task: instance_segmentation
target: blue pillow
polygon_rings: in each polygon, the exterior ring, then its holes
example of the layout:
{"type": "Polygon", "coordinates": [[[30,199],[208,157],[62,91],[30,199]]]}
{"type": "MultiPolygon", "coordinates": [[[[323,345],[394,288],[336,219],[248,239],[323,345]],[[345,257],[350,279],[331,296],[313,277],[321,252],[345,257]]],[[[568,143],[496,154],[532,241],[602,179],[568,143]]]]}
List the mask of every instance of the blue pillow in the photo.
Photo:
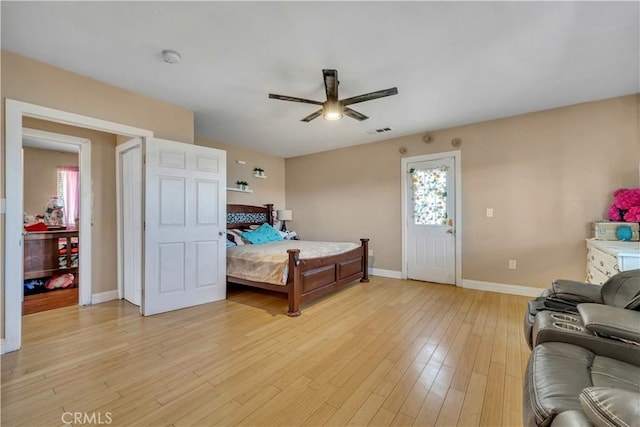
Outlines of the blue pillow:
{"type": "Polygon", "coordinates": [[[265,223],[257,229],[253,231],[245,232],[241,233],[242,237],[254,244],[259,244],[283,240],[279,232],[270,225],[265,223]]]}

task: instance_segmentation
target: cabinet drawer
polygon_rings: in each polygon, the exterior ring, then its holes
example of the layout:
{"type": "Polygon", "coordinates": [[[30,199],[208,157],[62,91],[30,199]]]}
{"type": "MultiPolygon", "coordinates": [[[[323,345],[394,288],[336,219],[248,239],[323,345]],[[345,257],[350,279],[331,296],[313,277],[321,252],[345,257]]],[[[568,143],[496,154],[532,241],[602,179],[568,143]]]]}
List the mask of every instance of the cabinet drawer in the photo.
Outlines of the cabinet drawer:
{"type": "Polygon", "coordinates": [[[593,268],[598,270],[607,277],[611,277],[619,272],[618,259],[614,256],[610,254],[604,252],[597,248],[592,246],[589,250],[588,259],[588,265],[593,268]]]}
{"type": "Polygon", "coordinates": [[[589,263],[587,266],[587,282],[592,284],[601,285],[605,283],[608,279],[610,278],[596,268],[593,264],[589,263]]]}

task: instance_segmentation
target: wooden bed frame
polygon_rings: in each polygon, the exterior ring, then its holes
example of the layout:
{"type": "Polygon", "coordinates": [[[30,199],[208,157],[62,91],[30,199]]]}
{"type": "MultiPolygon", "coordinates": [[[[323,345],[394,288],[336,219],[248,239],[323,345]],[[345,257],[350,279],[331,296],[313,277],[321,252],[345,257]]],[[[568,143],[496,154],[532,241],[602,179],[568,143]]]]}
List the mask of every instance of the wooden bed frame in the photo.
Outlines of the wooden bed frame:
{"type": "MultiPolygon", "coordinates": [[[[300,306],[301,302],[312,300],[349,284],[359,279],[362,282],[369,282],[368,273],[368,238],[362,238],[360,247],[338,255],[305,259],[299,259],[300,249],[288,249],[288,277],[286,285],[275,285],[267,283],[252,281],[227,275],[227,282],[235,283],[288,294],[288,316],[295,317],[301,315],[300,306]]],[[[244,228],[265,223],[273,224],[273,204],[268,204],[263,207],[245,205],[229,204],[227,208],[227,229],[244,228]]]]}

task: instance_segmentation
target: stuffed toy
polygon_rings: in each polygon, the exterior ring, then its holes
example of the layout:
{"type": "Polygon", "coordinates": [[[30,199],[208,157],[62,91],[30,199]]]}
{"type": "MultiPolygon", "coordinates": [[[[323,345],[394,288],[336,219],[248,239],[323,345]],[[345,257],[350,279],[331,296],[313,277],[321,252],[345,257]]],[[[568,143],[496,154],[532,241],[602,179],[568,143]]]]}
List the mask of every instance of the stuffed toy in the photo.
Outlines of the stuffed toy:
{"type": "Polygon", "coordinates": [[[632,188],[630,189],[622,188],[617,190],[613,193],[614,201],[608,211],[607,219],[611,221],[640,222],[640,188],[632,188]]]}
{"type": "Polygon", "coordinates": [[[46,289],[66,288],[72,285],[74,280],[74,274],[69,273],[58,276],[55,276],[48,280],[45,285],[46,289]]]}
{"type": "Polygon", "coordinates": [[[57,196],[53,195],[48,199],[45,205],[44,220],[45,224],[49,226],[64,226],[64,215],[63,211],[64,205],[62,199],[57,196]]]}

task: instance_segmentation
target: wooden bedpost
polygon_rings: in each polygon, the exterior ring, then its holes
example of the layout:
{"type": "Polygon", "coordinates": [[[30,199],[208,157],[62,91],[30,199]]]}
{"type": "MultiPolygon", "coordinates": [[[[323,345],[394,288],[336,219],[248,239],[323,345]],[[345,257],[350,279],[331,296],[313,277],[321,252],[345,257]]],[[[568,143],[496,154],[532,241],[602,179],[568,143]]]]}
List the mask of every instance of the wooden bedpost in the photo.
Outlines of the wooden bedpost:
{"type": "Polygon", "coordinates": [[[363,250],[363,276],[360,281],[361,282],[369,282],[368,271],[368,245],[369,239],[367,238],[360,238],[363,250]]]}
{"type": "Polygon", "coordinates": [[[299,266],[300,262],[299,257],[300,249],[288,249],[287,252],[289,256],[288,274],[293,276],[289,284],[288,297],[289,307],[287,315],[291,317],[296,317],[301,315],[300,306],[302,283],[302,274],[299,266]]]}
{"type": "Polygon", "coordinates": [[[273,219],[273,204],[267,204],[263,205],[267,208],[267,223],[272,226],[273,226],[274,222],[273,219]]]}

